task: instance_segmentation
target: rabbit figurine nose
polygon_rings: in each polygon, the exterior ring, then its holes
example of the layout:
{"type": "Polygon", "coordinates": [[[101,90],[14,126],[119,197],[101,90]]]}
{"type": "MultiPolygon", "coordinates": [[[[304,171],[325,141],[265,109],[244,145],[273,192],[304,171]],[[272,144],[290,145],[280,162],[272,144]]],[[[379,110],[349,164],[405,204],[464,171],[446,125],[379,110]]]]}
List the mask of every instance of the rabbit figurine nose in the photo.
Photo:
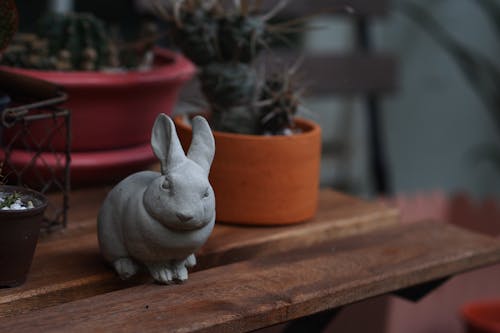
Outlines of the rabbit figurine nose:
{"type": "Polygon", "coordinates": [[[186,215],[178,213],[176,215],[178,219],[182,222],[187,222],[191,220],[192,218],[193,220],[193,216],[186,215]]]}

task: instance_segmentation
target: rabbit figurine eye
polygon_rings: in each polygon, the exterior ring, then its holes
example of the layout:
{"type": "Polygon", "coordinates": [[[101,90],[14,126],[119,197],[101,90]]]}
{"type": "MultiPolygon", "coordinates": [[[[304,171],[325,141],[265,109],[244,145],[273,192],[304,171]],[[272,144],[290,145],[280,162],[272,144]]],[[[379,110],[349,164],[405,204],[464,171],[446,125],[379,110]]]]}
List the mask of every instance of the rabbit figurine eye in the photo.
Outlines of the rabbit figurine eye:
{"type": "Polygon", "coordinates": [[[170,187],[170,183],[166,178],[165,181],[162,182],[161,187],[162,189],[166,190],[170,190],[171,186],[170,187]]]}
{"type": "Polygon", "coordinates": [[[207,188],[204,193],[203,196],[203,198],[208,198],[210,194],[209,189],[207,188]]]}

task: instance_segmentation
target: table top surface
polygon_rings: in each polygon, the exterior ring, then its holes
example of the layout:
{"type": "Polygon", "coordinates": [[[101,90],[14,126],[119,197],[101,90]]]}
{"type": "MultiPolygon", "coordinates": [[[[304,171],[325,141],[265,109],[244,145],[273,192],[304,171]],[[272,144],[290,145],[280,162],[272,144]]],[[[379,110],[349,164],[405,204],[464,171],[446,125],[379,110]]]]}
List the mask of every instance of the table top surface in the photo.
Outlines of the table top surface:
{"type": "Polygon", "coordinates": [[[93,189],[74,192],[71,198],[70,218],[67,229],[42,238],[38,245],[28,280],[22,287],[0,290],[0,331],[86,331],[93,330],[148,331],[191,332],[240,332],[254,330],[394,291],[450,276],[500,261],[500,241],[441,223],[426,222],[404,225],[397,223],[397,210],[379,204],[366,202],[328,190],[321,193],[319,212],[314,220],[303,224],[284,227],[248,227],[217,224],[208,242],[197,255],[199,263],[185,284],[168,286],[155,285],[146,275],[130,281],[120,281],[100,257],[97,243],[95,217],[107,189],[93,189]]]}

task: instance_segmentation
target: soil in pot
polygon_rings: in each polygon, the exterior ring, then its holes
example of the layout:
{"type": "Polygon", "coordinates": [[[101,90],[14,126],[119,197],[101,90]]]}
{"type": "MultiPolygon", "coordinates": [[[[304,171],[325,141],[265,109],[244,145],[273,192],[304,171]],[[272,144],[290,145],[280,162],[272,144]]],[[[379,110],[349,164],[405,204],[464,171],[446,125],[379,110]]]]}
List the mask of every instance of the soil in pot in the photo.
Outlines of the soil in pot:
{"type": "Polygon", "coordinates": [[[6,210],[0,210],[0,287],[14,287],[23,284],[25,281],[31,265],[38,238],[43,215],[48,203],[47,198],[40,193],[24,188],[12,186],[0,186],[0,194],[11,193],[15,192],[20,194],[23,202],[31,201],[34,207],[21,210],[14,209],[6,210]]]}
{"type": "MultiPolygon", "coordinates": [[[[252,225],[281,225],[298,223],[308,221],[315,215],[318,203],[321,150],[321,131],[318,125],[305,119],[297,119],[296,123],[303,133],[287,136],[270,136],[244,135],[215,132],[216,152],[210,175],[210,180],[216,195],[216,204],[217,222],[252,225]]],[[[184,148],[189,147],[192,133],[189,125],[184,122],[183,116],[175,117],[178,134],[184,148]]]]}

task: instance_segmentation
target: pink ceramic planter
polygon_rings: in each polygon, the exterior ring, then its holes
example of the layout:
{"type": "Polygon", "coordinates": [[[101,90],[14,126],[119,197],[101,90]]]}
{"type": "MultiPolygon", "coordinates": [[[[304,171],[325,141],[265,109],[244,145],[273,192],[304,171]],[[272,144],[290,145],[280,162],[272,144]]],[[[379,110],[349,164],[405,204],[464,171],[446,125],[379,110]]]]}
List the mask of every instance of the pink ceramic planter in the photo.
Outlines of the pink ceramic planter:
{"type": "MultiPolygon", "coordinates": [[[[120,149],[90,152],[80,152],[72,153],[71,170],[71,183],[73,186],[92,185],[96,185],[104,183],[113,183],[118,181],[130,174],[144,169],[157,161],[157,158],[153,155],[149,142],[148,144],[136,146],[124,149],[120,149]]],[[[64,153],[46,153],[38,154],[19,149],[12,152],[10,157],[12,166],[17,170],[23,170],[23,182],[33,187],[38,186],[40,177],[44,179],[50,179],[53,175],[63,180],[64,174],[64,153]]],[[[4,159],[4,153],[0,150],[0,161],[4,159]]]]}
{"type": "MultiPolygon", "coordinates": [[[[155,52],[155,67],[148,71],[134,71],[119,73],[85,72],[64,72],[29,70],[14,68],[0,67],[4,70],[21,74],[52,82],[63,87],[70,99],[63,105],[72,111],[72,136],[71,149],[72,153],[71,176],[72,184],[81,184],[105,182],[121,178],[133,172],[143,169],[155,161],[149,142],[154,120],[159,113],[171,114],[181,88],[194,74],[195,68],[193,64],[179,54],[159,48],[155,52]]],[[[57,133],[52,140],[51,147],[41,147],[49,153],[40,155],[42,167],[44,163],[53,168],[58,166],[52,155],[52,150],[63,152],[65,148],[65,133],[57,133]]],[[[54,125],[50,119],[32,123],[30,127],[31,135],[30,140],[34,143],[44,142],[47,132],[54,125]]],[[[12,154],[12,162],[16,167],[24,165],[31,159],[21,146],[13,146],[19,149],[12,154]]],[[[17,130],[15,128],[4,131],[4,142],[8,142],[17,130]]]]}
{"type": "MultiPolygon", "coordinates": [[[[180,55],[163,49],[157,49],[154,69],[147,71],[133,71],[121,73],[43,71],[1,67],[4,70],[21,74],[52,82],[63,87],[70,99],[63,106],[69,108],[72,112],[72,152],[82,152],[124,148],[143,144],[149,141],[150,132],[156,116],[161,112],[170,114],[175,103],[180,89],[184,83],[193,76],[195,68],[189,61],[180,55]]],[[[33,138],[43,138],[50,123],[38,122],[32,129],[33,138]]],[[[56,150],[63,151],[65,139],[61,134],[54,139],[53,145],[56,150]]]]}

